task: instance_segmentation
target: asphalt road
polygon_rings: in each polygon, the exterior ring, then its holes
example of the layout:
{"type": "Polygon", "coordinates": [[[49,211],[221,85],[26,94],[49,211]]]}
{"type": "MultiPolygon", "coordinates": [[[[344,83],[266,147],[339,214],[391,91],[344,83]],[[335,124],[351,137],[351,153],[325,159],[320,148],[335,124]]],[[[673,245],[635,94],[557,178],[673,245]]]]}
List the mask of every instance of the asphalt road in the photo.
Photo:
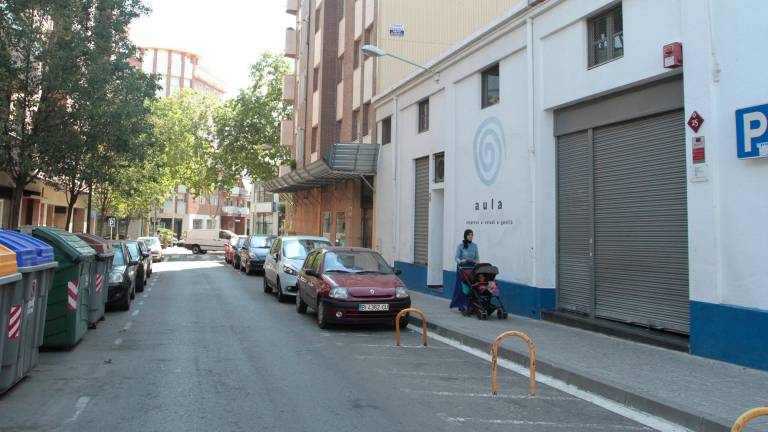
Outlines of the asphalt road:
{"type": "Polygon", "coordinates": [[[272,295],[263,294],[261,276],[246,276],[224,264],[221,256],[172,256],[168,262],[156,263],[151,281],[143,295],[139,293],[129,312],[113,312],[72,351],[41,353],[41,365],[27,378],[0,399],[0,431],[335,431],[594,431],[628,431],[652,429],[564,393],[540,384],[536,398],[527,397],[527,378],[500,368],[500,397],[490,397],[490,363],[457,349],[434,341],[429,348],[420,347],[420,334],[410,331],[403,333],[403,348],[395,348],[392,327],[336,328],[324,331],[316,326],[314,314],[298,315],[293,304],[279,304],[272,295]]]}

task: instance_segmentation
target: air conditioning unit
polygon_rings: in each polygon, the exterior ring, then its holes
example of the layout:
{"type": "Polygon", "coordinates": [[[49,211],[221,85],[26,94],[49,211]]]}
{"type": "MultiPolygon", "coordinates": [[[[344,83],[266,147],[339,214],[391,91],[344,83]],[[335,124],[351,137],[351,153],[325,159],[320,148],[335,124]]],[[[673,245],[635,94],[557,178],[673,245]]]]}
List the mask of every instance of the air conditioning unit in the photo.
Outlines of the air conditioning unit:
{"type": "Polygon", "coordinates": [[[444,181],[445,168],[444,153],[439,153],[434,155],[434,183],[443,183],[444,181]]]}

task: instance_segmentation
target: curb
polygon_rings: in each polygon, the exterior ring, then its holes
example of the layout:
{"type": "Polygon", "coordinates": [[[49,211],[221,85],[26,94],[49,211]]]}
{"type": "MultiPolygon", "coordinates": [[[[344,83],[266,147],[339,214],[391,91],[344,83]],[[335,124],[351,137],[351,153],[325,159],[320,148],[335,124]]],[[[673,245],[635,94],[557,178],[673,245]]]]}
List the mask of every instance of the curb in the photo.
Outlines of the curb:
{"type": "MultiPolygon", "coordinates": [[[[731,426],[727,420],[715,417],[708,413],[686,407],[676,402],[668,400],[656,400],[650,395],[622,388],[620,384],[550,361],[538,351],[536,362],[536,371],[583,390],[621,404],[666,420],[687,428],[696,432],[730,432],[731,426]]],[[[444,337],[455,340],[468,347],[490,353],[493,342],[484,340],[447,327],[428,320],[427,326],[428,330],[444,337]]],[[[528,356],[500,346],[499,351],[501,357],[523,367],[528,367],[528,356]]],[[[409,322],[418,326],[422,326],[422,320],[412,314],[409,317],[409,322]]]]}

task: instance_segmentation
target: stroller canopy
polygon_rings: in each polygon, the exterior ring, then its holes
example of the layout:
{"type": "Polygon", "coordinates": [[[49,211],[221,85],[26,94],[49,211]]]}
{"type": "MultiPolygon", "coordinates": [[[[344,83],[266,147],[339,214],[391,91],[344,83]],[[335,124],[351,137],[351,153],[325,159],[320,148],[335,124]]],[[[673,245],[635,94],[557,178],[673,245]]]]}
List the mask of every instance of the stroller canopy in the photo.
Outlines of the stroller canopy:
{"type": "Polygon", "coordinates": [[[491,264],[487,263],[480,263],[476,264],[473,270],[473,275],[476,276],[482,274],[489,276],[492,278],[496,276],[499,272],[497,267],[491,264]]]}

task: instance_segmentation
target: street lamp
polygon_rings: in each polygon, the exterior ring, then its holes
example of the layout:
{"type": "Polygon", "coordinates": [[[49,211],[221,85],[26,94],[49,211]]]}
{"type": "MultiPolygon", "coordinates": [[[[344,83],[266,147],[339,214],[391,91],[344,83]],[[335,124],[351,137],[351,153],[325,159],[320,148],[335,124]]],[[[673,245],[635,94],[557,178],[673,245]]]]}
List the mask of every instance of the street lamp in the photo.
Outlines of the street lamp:
{"type": "Polygon", "coordinates": [[[390,53],[388,53],[382,49],[374,45],[370,44],[364,44],[361,49],[364,55],[371,57],[380,57],[389,56],[406,63],[431,73],[435,79],[438,83],[440,78],[439,74],[430,68],[416,63],[406,59],[390,53]]]}

